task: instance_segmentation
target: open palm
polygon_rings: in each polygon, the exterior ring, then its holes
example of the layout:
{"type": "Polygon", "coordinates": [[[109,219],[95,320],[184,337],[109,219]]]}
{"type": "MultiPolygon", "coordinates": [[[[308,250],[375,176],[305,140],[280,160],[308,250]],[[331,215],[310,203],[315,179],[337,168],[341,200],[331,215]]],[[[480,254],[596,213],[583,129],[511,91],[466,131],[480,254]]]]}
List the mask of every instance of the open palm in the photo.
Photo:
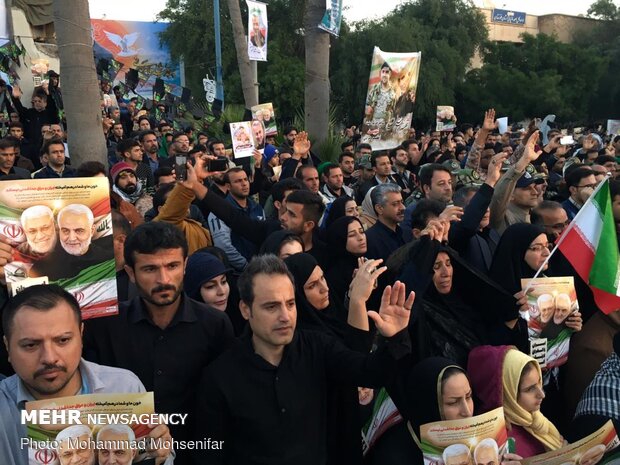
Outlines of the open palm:
{"type": "Polygon", "coordinates": [[[410,312],[414,302],[415,297],[415,293],[411,292],[405,300],[405,293],[406,291],[404,283],[396,281],[393,286],[386,286],[382,296],[380,309],[378,313],[374,311],[369,311],[368,315],[374,322],[380,334],[388,339],[407,327],[410,316],[410,312]]]}

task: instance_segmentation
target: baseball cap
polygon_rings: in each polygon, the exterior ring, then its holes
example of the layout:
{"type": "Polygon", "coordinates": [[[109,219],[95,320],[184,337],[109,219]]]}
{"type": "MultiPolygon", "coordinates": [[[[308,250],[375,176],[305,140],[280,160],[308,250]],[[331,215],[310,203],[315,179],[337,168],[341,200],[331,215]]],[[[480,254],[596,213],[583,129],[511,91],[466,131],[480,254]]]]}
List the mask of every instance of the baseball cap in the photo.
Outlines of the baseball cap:
{"type": "Polygon", "coordinates": [[[526,169],[525,173],[520,177],[516,184],[515,188],[526,188],[533,184],[544,184],[544,178],[536,177],[536,173],[532,173],[526,169]]]}
{"type": "Polygon", "coordinates": [[[356,169],[363,168],[368,169],[372,169],[371,160],[371,156],[369,155],[362,155],[355,163],[355,167],[356,169]]]}

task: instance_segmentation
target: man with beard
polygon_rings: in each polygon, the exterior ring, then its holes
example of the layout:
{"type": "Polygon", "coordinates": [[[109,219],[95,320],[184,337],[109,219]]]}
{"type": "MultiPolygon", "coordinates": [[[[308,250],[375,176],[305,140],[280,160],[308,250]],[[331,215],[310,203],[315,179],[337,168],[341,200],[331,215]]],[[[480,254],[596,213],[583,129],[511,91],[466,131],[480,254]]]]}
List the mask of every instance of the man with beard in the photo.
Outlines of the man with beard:
{"type": "Polygon", "coordinates": [[[139,137],[140,142],[145,156],[144,158],[144,162],[148,163],[153,173],[158,169],[162,160],[158,157],[159,147],[159,143],[155,132],[151,130],[148,130],[141,133],[139,137]]]}
{"type": "Polygon", "coordinates": [[[250,40],[253,46],[261,48],[264,47],[266,40],[266,29],[263,27],[261,27],[261,18],[259,13],[253,13],[251,18],[252,24],[252,31],[250,31],[250,40]]]}
{"type": "Polygon", "coordinates": [[[80,204],[69,204],[58,211],[57,222],[59,234],[59,242],[52,253],[36,262],[31,269],[29,277],[36,277],[47,276],[52,281],[75,277],[81,272],[89,267],[106,263],[113,272],[114,268],[114,259],[111,253],[113,243],[111,235],[98,239],[96,244],[92,243],[92,237],[95,231],[94,218],[92,211],[87,206],[80,204]]]}
{"type": "MultiPolygon", "coordinates": [[[[186,439],[194,420],[192,416],[199,378],[203,369],[232,343],[234,337],[231,324],[226,314],[189,298],[183,292],[182,284],[188,252],[188,245],[182,232],[175,226],[161,222],[149,222],[138,226],[126,239],[124,248],[125,268],[131,280],[136,286],[139,296],[130,301],[121,303],[118,315],[87,321],[84,334],[84,357],[89,360],[128,369],[135,373],[144,384],[148,391],[154,391],[156,412],[161,413],[186,413],[191,415],[185,425],[171,426],[171,431],[176,440],[186,439]]],[[[178,451],[177,463],[188,463],[182,460],[182,451],[178,451]]]]}
{"type": "Polygon", "coordinates": [[[111,168],[110,173],[113,185],[112,190],[120,196],[124,200],[134,205],[139,214],[144,217],[145,213],[153,207],[152,197],[145,192],[142,185],[137,179],[136,172],[132,166],[125,162],[121,162],[116,164],[111,168]]]}
{"type": "Polygon", "coordinates": [[[251,126],[254,138],[254,144],[255,148],[259,150],[264,149],[265,145],[265,130],[264,125],[261,121],[257,120],[252,120],[251,126]]]}

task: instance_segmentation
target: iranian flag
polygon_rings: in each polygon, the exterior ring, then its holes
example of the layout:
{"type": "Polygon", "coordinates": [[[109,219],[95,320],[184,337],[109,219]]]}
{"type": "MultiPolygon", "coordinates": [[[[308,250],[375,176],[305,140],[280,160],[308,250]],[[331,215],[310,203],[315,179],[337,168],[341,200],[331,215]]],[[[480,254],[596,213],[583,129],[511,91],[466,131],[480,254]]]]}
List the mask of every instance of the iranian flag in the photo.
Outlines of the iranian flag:
{"type": "Polygon", "coordinates": [[[594,192],[577,214],[558,241],[557,246],[583,280],[588,283],[593,292],[596,304],[605,314],[620,309],[620,291],[619,287],[620,263],[618,245],[609,187],[609,181],[605,180],[594,192]]]}

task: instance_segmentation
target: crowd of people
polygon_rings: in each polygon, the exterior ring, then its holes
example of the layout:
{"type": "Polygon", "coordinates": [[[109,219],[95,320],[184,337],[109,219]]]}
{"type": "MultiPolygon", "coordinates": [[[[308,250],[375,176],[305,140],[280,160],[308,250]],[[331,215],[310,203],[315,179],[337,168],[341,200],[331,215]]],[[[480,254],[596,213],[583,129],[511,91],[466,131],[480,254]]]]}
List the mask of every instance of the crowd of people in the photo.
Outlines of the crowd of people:
{"type": "MultiPolygon", "coordinates": [[[[148,436],[186,441],[215,440],[219,446],[193,451],[155,446],[146,451],[97,450],[81,463],[118,464],[149,458],[157,463],[202,464],[423,464],[418,442],[421,425],[434,421],[462,419],[503,406],[509,437],[515,438],[516,450],[502,453],[501,464],[511,465],[587,436],[609,419],[620,427],[620,310],[606,315],[597,308],[592,292],[559,250],[547,261],[554,244],[600,183],[608,179],[615,223],[620,226],[620,181],[616,181],[620,156],[620,139],[589,128],[566,144],[566,127],[540,131],[535,125],[500,133],[492,108],[477,123],[461,125],[452,133],[409,131],[409,138],[390,151],[374,151],[349,128],[338,160],[322,161],[302,128],[286,127],[281,142],[272,136],[255,156],[236,161],[224,142],[192,129],[173,131],[173,120],[137,110],[135,101],[116,95],[117,106],[109,106],[103,126],[109,152],[107,166],[97,161],[71,164],[61,120],[49,91],[36,89],[29,110],[20,105],[21,93],[0,83],[10,108],[9,135],[0,140],[0,180],[105,176],[109,177],[119,314],[83,321],[77,299],[56,284],[32,286],[3,302],[2,327],[6,349],[0,356],[0,456],[1,464],[26,464],[29,458],[20,441],[26,434],[19,412],[27,401],[94,393],[154,392],[156,412],[189,414],[183,425],[154,425],[148,436]],[[569,353],[559,366],[544,367],[532,355],[526,317],[528,305],[520,280],[533,277],[542,268],[545,277],[573,276],[580,309],[559,319],[572,333],[569,353]],[[376,418],[376,402],[393,401],[389,423],[376,418]],[[379,421],[378,433],[362,446],[361,429],[379,421]],[[210,168],[225,159],[225,171],[210,168]]],[[[19,253],[44,258],[55,250],[54,217],[43,207],[21,218],[28,246],[18,252],[0,235],[0,265],[9,265],[19,253]]],[[[58,451],[59,464],[74,463],[75,454],[58,451]]],[[[119,430],[101,430],[105,434],[126,434],[119,430]]],[[[76,427],[75,437],[89,433],[76,427]]]]}

